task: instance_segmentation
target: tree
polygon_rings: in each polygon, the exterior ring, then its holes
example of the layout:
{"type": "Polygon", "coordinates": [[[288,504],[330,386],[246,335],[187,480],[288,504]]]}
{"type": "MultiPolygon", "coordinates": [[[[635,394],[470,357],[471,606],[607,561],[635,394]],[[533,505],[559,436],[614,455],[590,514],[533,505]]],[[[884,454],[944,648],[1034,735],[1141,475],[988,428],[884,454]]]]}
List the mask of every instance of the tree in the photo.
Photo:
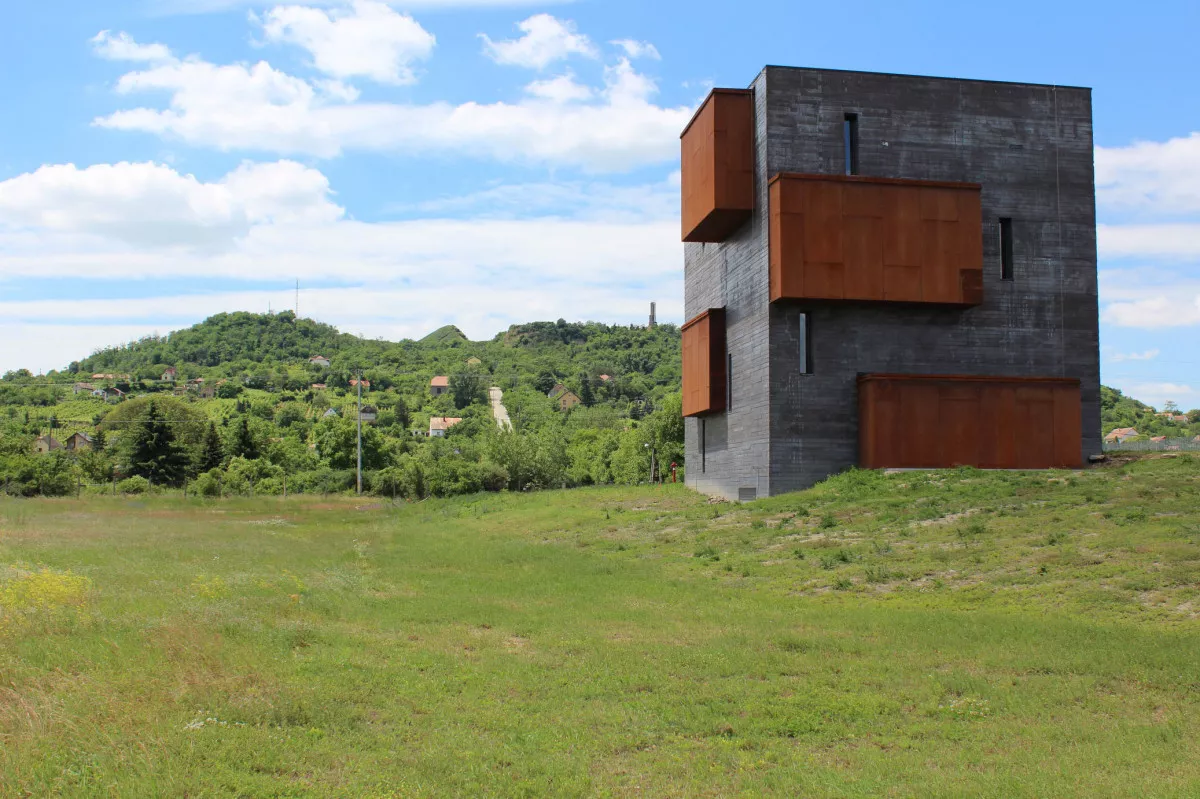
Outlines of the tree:
{"type": "Polygon", "coordinates": [[[175,485],[181,481],[186,471],[187,459],[183,449],[177,444],[170,424],[162,415],[152,399],[147,405],[142,417],[134,427],[129,445],[129,471],[131,475],[140,476],[160,485],[175,485]]]}
{"type": "Polygon", "coordinates": [[[242,416],[239,425],[236,430],[232,444],[231,453],[232,457],[240,457],[252,460],[259,457],[259,446],[250,428],[248,416],[242,416]]]}
{"type": "Polygon", "coordinates": [[[590,376],[583,373],[580,377],[580,400],[585,407],[591,407],[595,402],[595,397],[590,376]]]}
{"type": "Polygon", "coordinates": [[[485,398],[485,382],[482,375],[474,369],[469,369],[450,376],[449,387],[456,408],[461,409],[477,402],[483,402],[485,398]]]}
{"type": "Polygon", "coordinates": [[[207,472],[221,467],[225,457],[223,442],[214,422],[210,422],[209,426],[202,444],[197,465],[199,473],[207,472]]]}

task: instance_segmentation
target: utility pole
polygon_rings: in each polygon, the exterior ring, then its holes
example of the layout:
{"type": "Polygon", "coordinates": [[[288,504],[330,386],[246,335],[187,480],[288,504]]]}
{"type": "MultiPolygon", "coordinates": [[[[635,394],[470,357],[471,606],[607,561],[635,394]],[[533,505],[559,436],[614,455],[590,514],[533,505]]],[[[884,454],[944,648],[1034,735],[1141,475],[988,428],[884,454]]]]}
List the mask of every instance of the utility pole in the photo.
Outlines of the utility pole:
{"type": "Polygon", "coordinates": [[[359,368],[357,383],[357,418],[356,422],[357,426],[357,494],[361,496],[362,492],[362,405],[361,401],[362,397],[362,370],[359,368]]]}

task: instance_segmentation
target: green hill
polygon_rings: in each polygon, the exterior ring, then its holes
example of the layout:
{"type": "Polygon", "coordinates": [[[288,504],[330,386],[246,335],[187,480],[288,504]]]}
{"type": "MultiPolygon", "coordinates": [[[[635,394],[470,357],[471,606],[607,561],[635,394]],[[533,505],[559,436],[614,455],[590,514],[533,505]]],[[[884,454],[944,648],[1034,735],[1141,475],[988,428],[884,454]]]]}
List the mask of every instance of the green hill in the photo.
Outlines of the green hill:
{"type": "Polygon", "coordinates": [[[455,342],[468,342],[466,335],[460,329],[453,325],[446,325],[420,339],[420,343],[425,345],[444,346],[452,345],[455,342]]]}

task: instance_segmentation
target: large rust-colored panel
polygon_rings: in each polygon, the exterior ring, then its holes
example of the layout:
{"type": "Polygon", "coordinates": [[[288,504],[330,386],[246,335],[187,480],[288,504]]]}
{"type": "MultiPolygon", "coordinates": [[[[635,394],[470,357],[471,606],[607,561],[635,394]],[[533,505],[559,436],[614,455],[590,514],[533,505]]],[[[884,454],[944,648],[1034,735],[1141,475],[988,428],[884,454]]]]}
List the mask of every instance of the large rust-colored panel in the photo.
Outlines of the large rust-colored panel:
{"type": "Polygon", "coordinates": [[[1073,379],[976,376],[867,374],[859,377],[860,465],[866,468],[947,468],[957,466],[1022,469],[1075,468],[1081,466],[1082,434],[1080,383],[1073,379]]]}
{"type": "Polygon", "coordinates": [[[682,240],[688,242],[721,242],[748,220],[754,208],[754,119],[753,96],[750,90],[714,89],[681,135],[682,240]]]}
{"type": "Polygon", "coordinates": [[[709,309],[686,323],[682,329],[683,391],[682,403],[684,416],[695,416],[725,410],[726,403],[726,334],[724,309],[709,309]]]}
{"type": "Polygon", "coordinates": [[[772,179],[769,192],[771,229],[770,234],[771,298],[906,302],[966,306],[983,302],[981,190],[977,184],[888,179],[857,176],[779,174],[772,179]]]}

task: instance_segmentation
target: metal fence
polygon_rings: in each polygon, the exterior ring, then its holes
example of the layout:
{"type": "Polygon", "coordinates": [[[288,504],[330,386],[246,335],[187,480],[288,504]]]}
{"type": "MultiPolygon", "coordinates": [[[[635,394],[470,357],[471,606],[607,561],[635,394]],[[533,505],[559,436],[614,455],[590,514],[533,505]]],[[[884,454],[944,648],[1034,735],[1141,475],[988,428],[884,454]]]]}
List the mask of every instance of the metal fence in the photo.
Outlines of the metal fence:
{"type": "Polygon", "coordinates": [[[1200,442],[1194,438],[1168,438],[1161,441],[1154,441],[1147,439],[1140,439],[1135,441],[1115,442],[1104,442],[1104,452],[1163,452],[1186,451],[1200,451],[1200,442]]]}

